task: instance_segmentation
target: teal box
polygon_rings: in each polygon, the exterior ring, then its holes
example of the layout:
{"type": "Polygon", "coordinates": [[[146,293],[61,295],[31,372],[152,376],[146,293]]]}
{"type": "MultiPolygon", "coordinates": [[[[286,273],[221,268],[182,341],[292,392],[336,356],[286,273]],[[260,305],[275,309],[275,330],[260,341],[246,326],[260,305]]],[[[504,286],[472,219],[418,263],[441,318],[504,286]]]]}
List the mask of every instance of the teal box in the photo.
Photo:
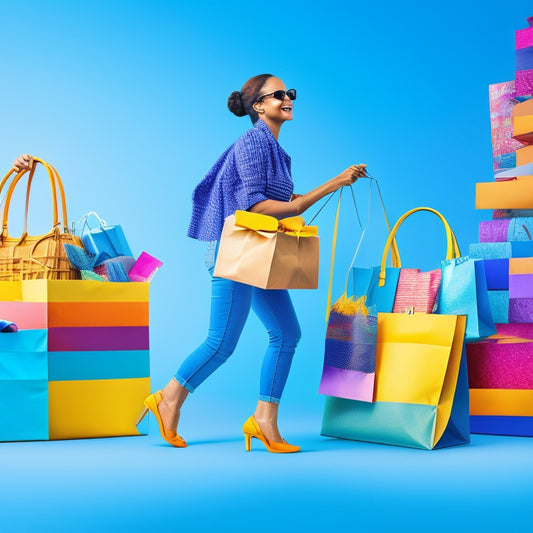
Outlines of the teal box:
{"type": "Polygon", "coordinates": [[[0,408],[0,441],[48,440],[49,435],[48,426],[48,369],[47,330],[26,330],[13,333],[0,333],[0,395],[1,399],[0,408]]]}
{"type": "Polygon", "coordinates": [[[49,381],[87,380],[110,379],[143,378],[150,376],[150,367],[149,350],[135,350],[111,351],[99,351],[49,352],[49,381]]]}
{"type": "Polygon", "coordinates": [[[533,241],[517,241],[515,242],[500,242],[474,243],[470,244],[469,255],[472,259],[483,259],[487,260],[492,259],[515,258],[520,257],[533,257],[533,241]]]}

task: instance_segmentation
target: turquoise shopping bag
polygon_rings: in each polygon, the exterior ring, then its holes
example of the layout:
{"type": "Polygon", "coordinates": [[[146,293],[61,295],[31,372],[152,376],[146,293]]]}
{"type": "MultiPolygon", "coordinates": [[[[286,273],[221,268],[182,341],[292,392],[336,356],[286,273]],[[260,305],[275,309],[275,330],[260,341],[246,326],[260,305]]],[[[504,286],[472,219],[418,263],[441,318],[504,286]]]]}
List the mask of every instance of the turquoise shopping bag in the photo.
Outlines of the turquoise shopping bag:
{"type": "Polygon", "coordinates": [[[465,338],[465,342],[473,342],[497,334],[490,305],[484,264],[484,260],[474,260],[467,256],[442,261],[441,266],[442,277],[439,296],[437,314],[459,314],[468,316],[465,338]]]}
{"type": "Polygon", "coordinates": [[[14,333],[0,333],[0,441],[48,440],[48,370],[47,329],[25,330],[14,333]]]}

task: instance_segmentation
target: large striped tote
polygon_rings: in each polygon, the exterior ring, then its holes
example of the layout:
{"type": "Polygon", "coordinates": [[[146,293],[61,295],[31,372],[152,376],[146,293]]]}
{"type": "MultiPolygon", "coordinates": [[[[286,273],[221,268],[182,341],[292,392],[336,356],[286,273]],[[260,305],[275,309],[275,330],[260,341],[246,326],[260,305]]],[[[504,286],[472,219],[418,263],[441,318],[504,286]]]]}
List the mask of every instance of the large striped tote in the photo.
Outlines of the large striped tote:
{"type": "Polygon", "coordinates": [[[326,398],[321,434],[325,436],[426,449],[469,443],[469,407],[468,382],[464,344],[466,317],[452,315],[379,313],[375,377],[374,403],[331,397],[326,398]]]}
{"type": "MultiPolygon", "coordinates": [[[[62,439],[138,435],[145,431],[136,427],[137,416],[143,410],[143,401],[150,393],[149,338],[149,283],[132,282],[128,283],[75,280],[26,280],[0,282],[0,316],[8,317],[19,326],[19,332],[40,331],[44,334],[44,355],[46,368],[48,415],[48,439],[62,439]]],[[[29,413],[27,418],[20,416],[18,422],[24,426],[33,425],[33,417],[29,413]]],[[[10,390],[0,378],[0,394],[5,395],[10,390]]],[[[16,433],[12,432],[10,440],[16,440],[16,433]]],[[[26,433],[20,432],[21,440],[26,437],[26,433]]],[[[5,357],[0,355],[0,368],[5,357]]],[[[1,335],[19,335],[9,333],[1,335]]]]}

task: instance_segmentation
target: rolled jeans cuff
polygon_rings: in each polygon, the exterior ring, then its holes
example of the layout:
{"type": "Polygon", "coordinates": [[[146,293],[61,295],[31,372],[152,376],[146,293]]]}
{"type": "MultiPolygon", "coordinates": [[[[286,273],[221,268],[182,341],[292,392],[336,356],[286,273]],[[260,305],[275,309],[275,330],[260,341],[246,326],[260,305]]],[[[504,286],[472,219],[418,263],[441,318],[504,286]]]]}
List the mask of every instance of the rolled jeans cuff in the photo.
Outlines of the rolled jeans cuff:
{"type": "Polygon", "coordinates": [[[174,377],[175,381],[186,389],[189,393],[193,393],[195,391],[195,387],[194,387],[179,375],[175,375],[174,377]]]}
{"type": "Polygon", "coordinates": [[[271,396],[266,396],[260,395],[259,398],[262,401],[278,404],[280,403],[280,399],[279,398],[275,398],[271,396]]]}

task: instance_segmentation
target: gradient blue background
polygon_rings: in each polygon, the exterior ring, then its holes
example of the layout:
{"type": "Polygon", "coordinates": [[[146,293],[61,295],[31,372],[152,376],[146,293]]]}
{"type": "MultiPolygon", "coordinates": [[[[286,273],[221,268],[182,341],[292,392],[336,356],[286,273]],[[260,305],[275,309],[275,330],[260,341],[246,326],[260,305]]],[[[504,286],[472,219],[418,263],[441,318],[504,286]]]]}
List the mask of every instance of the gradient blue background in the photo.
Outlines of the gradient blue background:
{"type": "MultiPolygon", "coordinates": [[[[474,183],[492,180],[488,85],[514,78],[514,30],[525,27],[532,8],[527,2],[451,1],[445,3],[393,2],[226,2],[22,1],[0,3],[0,53],[2,68],[0,159],[6,172],[18,153],[30,152],[56,165],[64,181],[72,221],[93,209],[110,223],[121,223],[136,255],[145,250],[165,262],[151,286],[152,388],[164,386],[183,358],[204,339],[208,319],[209,283],[203,264],[204,245],[186,237],[193,189],[223,150],[251,125],[247,118],[236,119],[226,108],[226,97],[254,74],[271,72],[299,91],[292,122],[283,127],[279,141],[292,157],[295,192],[305,193],[354,163],[365,162],[380,182],[391,220],[414,206],[427,205],[440,210],[450,221],[464,252],[476,240],[478,223],[491,214],[474,210],[474,183]]],[[[318,438],[323,400],[317,393],[322,364],[329,257],[334,210],[332,202],[319,216],[322,252],[319,290],[292,292],[303,332],[282,405],[280,423],[283,434],[311,452],[292,459],[241,453],[240,426],[255,406],[265,333],[252,315],[232,360],[189,398],[179,430],[193,446],[182,452],[163,447],[154,432],[147,438],[32,444],[3,444],[0,451],[1,508],[0,531],[58,530],[53,517],[66,516],[65,529],[92,530],[101,522],[105,530],[151,530],[173,520],[184,529],[233,531],[248,528],[263,531],[429,531],[522,531],[533,518],[525,506],[533,495],[532,440],[475,436],[472,447],[429,453],[318,438]],[[29,497],[37,510],[30,518],[24,510],[29,497]],[[491,513],[480,512],[486,501],[491,513]]],[[[398,239],[405,266],[435,267],[444,254],[444,231],[429,215],[422,214],[406,223],[398,239]]],[[[338,296],[360,232],[350,199],[344,198],[333,296],[338,296]]],[[[372,225],[356,263],[363,267],[378,263],[386,233],[378,203],[372,202],[372,225]]],[[[34,233],[49,230],[49,196],[44,179],[36,185],[29,229],[34,233]]],[[[21,194],[10,218],[10,234],[20,233],[21,194]]],[[[367,185],[355,185],[362,218],[366,220],[367,185]]]]}

